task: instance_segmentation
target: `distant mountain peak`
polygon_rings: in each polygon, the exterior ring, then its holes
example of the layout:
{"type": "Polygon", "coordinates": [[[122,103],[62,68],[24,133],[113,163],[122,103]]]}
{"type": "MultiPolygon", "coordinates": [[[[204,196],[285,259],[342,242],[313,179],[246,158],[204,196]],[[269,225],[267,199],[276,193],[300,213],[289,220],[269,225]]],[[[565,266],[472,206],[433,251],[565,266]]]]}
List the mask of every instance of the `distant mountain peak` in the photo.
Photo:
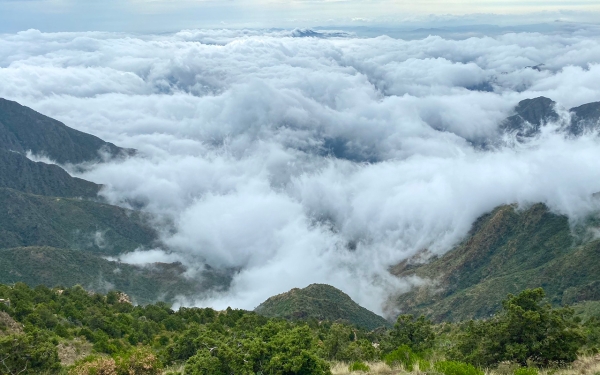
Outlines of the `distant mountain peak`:
{"type": "Polygon", "coordinates": [[[537,98],[521,100],[515,108],[515,114],[504,120],[501,125],[500,129],[505,132],[515,133],[519,137],[530,137],[538,133],[541,127],[550,122],[554,122],[558,120],[559,116],[555,109],[557,103],[548,98],[542,96],[537,98]]]}
{"type": "Polygon", "coordinates": [[[499,128],[501,133],[515,134],[518,141],[523,141],[534,136],[538,135],[543,127],[550,123],[559,123],[558,132],[559,131],[571,136],[579,136],[588,131],[592,131],[600,129],[600,102],[595,102],[589,103],[573,108],[569,109],[570,119],[568,116],[561,118],[557,110],[557,103],[551,99],[546,97],[541,96],[535,98],[522,100],[514,107],[514,114],[506,119],[501,123],[499,128]]]}

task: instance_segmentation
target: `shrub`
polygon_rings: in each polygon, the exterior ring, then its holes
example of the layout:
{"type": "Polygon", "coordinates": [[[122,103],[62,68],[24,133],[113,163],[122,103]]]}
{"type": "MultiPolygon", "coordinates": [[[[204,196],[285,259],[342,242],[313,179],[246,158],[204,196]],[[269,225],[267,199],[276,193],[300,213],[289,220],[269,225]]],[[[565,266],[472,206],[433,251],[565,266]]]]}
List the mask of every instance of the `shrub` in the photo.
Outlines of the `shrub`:
{"type": "Polygon", "coordinates": [[[126,375],[130,374],[141,375],[158,375],[162,373],[162,365],[155,355],[147,348],[139,348],[118,360],[118,373],[126,375]]]}
{"type": "Polygon", "coordinates": [[[431,362],[428,361],[423,359],[419,359],[418,362],[420,372],[421,371],[427,371],[431,369],[431,362]]]}
{"type": "Polygon", "coordinates": [[[40,331],[36,331],[32,333],[0,336],[0,357],[1,361],[0,374],[10,373],[23,375],[32,374],[37,374],[54,371],[60,368],[60,364],[55,342],[46,334],[40,331]]]}
{"type": "Polygon", "coordinates": [[[432,322],[423,316],[416,318],[412,315],[399,315],[393,329],[390,333],[391,339],[391,344],[395,347],[406,345],[416,352],[421,352],[432,347],[435,339],[432,322]]]}
{"type": "Polygon", "coordinates": [[[552,363],[571,363],[577,358],[577,351],[585,342],[585,337],[579,324],[574,318],[574,311],[569,308],[553,308],[548,304],[542,302],[545,295],[542,288],[526,290],[516,296],[510,295],[502,303],[503,311],[492,319],[485,321],[472,321],[468,323],[463,334],[456,347],[461,354],[454,357],[479,366],[490,366],[505,361],[526,365],[528,361],[546,366],[552,363]]]}
{"type": "Polygon", "coordinates": [[[356,371],[369,372],[370,370],[369,366],[364,363],[360,361],[356,361],[349,366],[349,371],[352,372],[356,371]]]}
{"type": "Polygon", "coordinates": [[[380,354],[378,349],[374,347],[370,341],[365,339],[361,339],[356,341],[350,342],[339,354],[337,359],[350,362],[351,361],[372,361],[380,358],[380,354]]]}
{"type": "Polygon", "coordinates": [[[461,362],[455,361],[443,361],[437,362],[434,366],[435,370],[445,375],[483,375],[484,372],[474,367],[473,365],[461,362]]]}
{"type": "Polygon", "coordinates": [[[118,375],[116,364],[114,360],[110,358],[99,358],[93,360],[89,362],[83,363],[75,367],[69,371],[69,375],[118,375]]]}
{"type": "Polygon", "coordinates": [[[205,351],[199,351],[196,355],[190,357],[185,366],[184,373],[186,375],[223,375],[225,374],[222,369],[221,361],[217,357],[213,357],[209,352],[205,351]]]}
{"type": "Polygon", "coordinates": [[[497,368],[496,368],[495,372],[500,375],[514,375],[515,371],[522,367],[517,363],[506,361],[498,364],[497,368]]]}
{"type": "Polygon", "coordinates": [[[404,345],[388,354],[384,357],[384,361],[388,366],[393,367],[400,365],[402,365],[406,371],[412,371],[415,363],[417,363],[421,358],[411,350],[409,346],[404,345]]]}
{"type": "Polygon", "coordinates": [[[534,367],[522,367],[520,368],[519,368],[514,371],[514,375],[538,375],[538,369],[534,367]]]}

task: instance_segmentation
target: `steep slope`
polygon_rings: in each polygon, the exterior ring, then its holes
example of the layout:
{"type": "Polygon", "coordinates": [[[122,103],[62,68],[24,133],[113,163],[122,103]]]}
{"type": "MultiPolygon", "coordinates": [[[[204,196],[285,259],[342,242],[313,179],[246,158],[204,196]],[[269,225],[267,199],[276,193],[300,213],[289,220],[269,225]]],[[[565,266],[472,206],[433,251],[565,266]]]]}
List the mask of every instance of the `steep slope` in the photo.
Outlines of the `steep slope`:
{"type": "Polygon", "coordinates": [[[151,247],[158,235],[146,222],[140,213],[109,205],[82,199],[49,197],[24,193],[12,189],[0,188],[0,248],[7,248],[27,246],[51,246],[60,248],[83,249],[109,255],[130,251],[140,246],[151,247]]]}
{"type": "Polygon", "coordinates": [[[313,284],[303,289],[295,288],[286,293],[274,296],[268,299],[254,310],[259,314],[268,317],[278,317],[293,320],[305,320],[313,318],[318,320],[345,321],[362,328],[371,329],[391,325],[388,321],[355,303],[350,297],[341,291],[331,286],[322,284],[313,284]]]}
{"type": "Polygon", "coordinates": [[[0,98],[0,149],[11,150],[24,154],[30,150],[33,154],[46,156],[60,164],[71,163],[75,164],[88,161],[101,160],[101,153],[111,156],[127,155],[132,154],[133,150],[120,148],[97,137],[68,127],[62,123],[39,113],[18,103],[0,98]]]}
{"type": "Polygon", "coordinates": [[[109,261],[88,252],[47,247],[27,247],[23,248],[0,249],[0,283],[9,284],[23,281],[33,287],[37,285],[58,286],[70,287],[78,284],[91,291],[104,292],[115,289],[125,292],[137,303],[150,303],[158,300],[171,301],[178,295],[198,295],[204,290],[215,285],[225,285],[228,281],[227,277],[211,271],[205,271],[202,278],[192,279],[185,278],[182,274],[186,270],[179,264],[162,264],[158,263],[148,267],[141,267],[109,261]]]}
{"type": "Polygon", "coordinates": [[[503,206],[484,216],[475,223],[469,236],[461,245],[443,256],[426,264],[419,265],[406,261],[393,268],[392,272],[400,277],[418,277],[427,280],[426,284],[398,297],[393,303],[404,312],[427,315],[437,320],[459,320],[489,316],[500,308],[500,303],[507,293],[516,293],[525,288],[544,287],[550,300],[557,304],[599,299],[598,287],[600,282],[600,240],[576,246],[578,239],[573,236],[566,217],[551,213],[544,205],[538,204],[520,212],[512,206],[503,206]]]}
{"type": "Polygon", "coordinates": [[[25,156],[16,152],[4,150],[0,149],[0,187],[9,188],[32,194],[52,196],[69,197],[80,197],[93,198],[97,196],[101,186],[85,180],[72,177],[64,170],[60,166],[31,161],[25,156]]]}

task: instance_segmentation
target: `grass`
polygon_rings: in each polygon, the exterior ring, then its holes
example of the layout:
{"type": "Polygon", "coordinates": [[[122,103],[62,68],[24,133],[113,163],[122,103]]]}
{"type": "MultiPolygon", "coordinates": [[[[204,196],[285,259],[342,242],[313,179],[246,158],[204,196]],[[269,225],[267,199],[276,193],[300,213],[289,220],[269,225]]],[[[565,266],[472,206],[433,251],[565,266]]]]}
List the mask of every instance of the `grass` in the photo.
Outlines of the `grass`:
{"type": "MultiPolygon", "coordinates": [[[[367,374],[395,374],[406,373],[399,369],[394,370],[387,365],[383,362],[365,362],[366,365],[369,366],[370,370],[367,374]]],[[[349,368],[350,364],[345,362],[334,362],[331,366],[331,370],[333,375],[353,374],[357,374],[360,372],[350,372],[349,368]]]]}
{"type": "MultiPolygon", "coordinates": [[[[562,368],[539,369],[539,375],[595,375],[600,374],[600,354],[593,356],[583,356],[569,366],[562,368]]],[[[410,373],[401,367],[391,368],[383,362],[366,362],[371,370],[367,373],[362,374],[377,375],[416,375],[431,374],[431,371],[422,371],[416,365],[410,373]]],[[[518,366],[511,364],[504,363],[495,369],[484,369],[485,375],[512,375],[518,366]]],[[[333,375],[359,374],[361,372],[349,372],[349,363],[341,362],[335,362],[331,364],[331,370],[333,375]]]]}

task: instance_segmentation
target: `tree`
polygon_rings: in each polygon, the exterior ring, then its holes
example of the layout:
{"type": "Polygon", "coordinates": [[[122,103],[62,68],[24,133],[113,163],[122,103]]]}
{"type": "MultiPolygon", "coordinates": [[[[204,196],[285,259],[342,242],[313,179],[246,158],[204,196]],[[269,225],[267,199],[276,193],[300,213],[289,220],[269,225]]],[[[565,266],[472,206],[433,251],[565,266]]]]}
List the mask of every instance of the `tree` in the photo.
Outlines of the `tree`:
{"type": "Polygon", "coordinates": [[[481,366],[487,366],[504,361],[512,361],[525,365],[529,360],[541,365],[547,365],[551,363],[569,363],[577,359],[577,351],[585,343],[585,337],[581,328],[574,318],[574,311],[569,308],[553,308],[548,304],[542,302],[545,295],[541,288],[526,290],[515,296],[510,294],[502,303],[503,311],[495,317],[487,321],[469,322],[457,347],[463,359],[473,364],[481,366]]]}
{"type": "Polygon", "coordinates": [[[431,348],[433,345],[435,337],[433,329],[432,322],[422,315],[418,318],[416,318],[412,315],[399,315],[393,329],[390,333],[390,340],[391,348],[387,348],[393,350],[401,346],[406,345],[416,352],[419,353],[431,348]]]}
{"type": "Polygon", "coordinates": [[[331,324],[331,326],[323,342],[324,356],[331,360],[338,360],[342,361],[347,359],[344,354],[347,347],[353,338],[354,335],[350,327],[337,323],[331,324]]]}
{"type": "Polygon", "coordinates": [[[41,332],[37,331],[32,334],[21,334],[4,336],[0,336],[0,374],[15,375],[39,374],[45,371],[50,372],[54,372],[60,368],[60,364],[55,344],[49,341],[49,337],[41,332]]]}
{"type": "Polygon", "coordinates": [[[189,358],[185,365],[184,374],[189,375],[222,375],[226,374],[222,371],[222,364],[218,357],[212,355],[209,351],[201,350],[195,355],[189,358]]]}

